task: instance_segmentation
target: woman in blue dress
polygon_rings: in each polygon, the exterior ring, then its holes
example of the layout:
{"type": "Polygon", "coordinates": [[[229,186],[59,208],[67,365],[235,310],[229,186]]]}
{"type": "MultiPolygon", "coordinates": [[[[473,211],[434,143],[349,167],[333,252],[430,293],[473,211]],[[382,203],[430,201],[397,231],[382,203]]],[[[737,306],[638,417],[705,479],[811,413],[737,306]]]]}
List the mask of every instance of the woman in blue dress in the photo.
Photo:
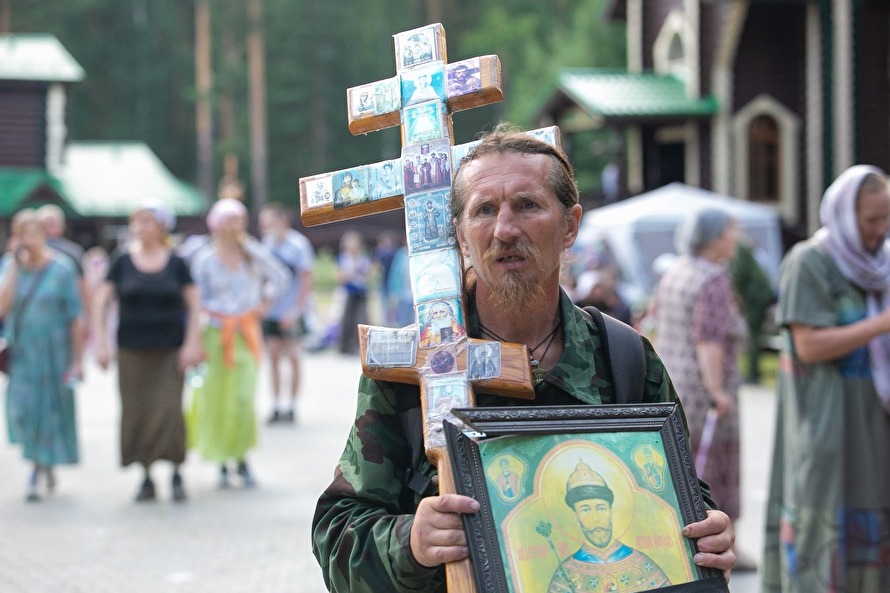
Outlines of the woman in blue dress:
{"type": "Polygon", "coordinates": [[[5,337],[11,349],[6,404],[9,439],[11,443],[21,444],[24,458],[34,463],[28,485],[27,500],[38,501],[38,481],[44,475],[47,489],[52,491],[55,485],[53,469],[56,465],[77,463],[79,458],[75,419],[73,380],[81,376],[82,331],[78,320],[81,308],[75,271],[47,246],[44,228],[31,210],[20,211],[14,218],[0,289],[0,312],[5,318],[5,337]]]}

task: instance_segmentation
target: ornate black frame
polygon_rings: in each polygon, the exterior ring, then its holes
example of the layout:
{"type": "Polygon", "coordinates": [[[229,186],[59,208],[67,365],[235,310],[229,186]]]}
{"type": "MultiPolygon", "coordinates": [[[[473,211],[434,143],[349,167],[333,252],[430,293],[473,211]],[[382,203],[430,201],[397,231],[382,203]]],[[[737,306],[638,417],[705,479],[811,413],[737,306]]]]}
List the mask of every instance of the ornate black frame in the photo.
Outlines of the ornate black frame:
{"type": "MultiPolygon", "coordinates": [[[[507,435],[528,435],[646,431],[660,432],[684,524],[704,519],[706,515],[704,503],[679,408],[675,403],[651,404],[550,407],[501,407],[456,409],[452,412],[476,433],[465,432],[449,422],[445,422],[446,440],[458,492],[481,502],[481,512],[463,517],[477,590],[496,593],[509,593],[507,577],[499,549],[496,526],[493,520],[482,462],[476,440],[507,435]]],[[[728,593],[728,586],[720,570],[698,567],[699,580],[664,588],[659,591],[682,593],[728,593]]]]}

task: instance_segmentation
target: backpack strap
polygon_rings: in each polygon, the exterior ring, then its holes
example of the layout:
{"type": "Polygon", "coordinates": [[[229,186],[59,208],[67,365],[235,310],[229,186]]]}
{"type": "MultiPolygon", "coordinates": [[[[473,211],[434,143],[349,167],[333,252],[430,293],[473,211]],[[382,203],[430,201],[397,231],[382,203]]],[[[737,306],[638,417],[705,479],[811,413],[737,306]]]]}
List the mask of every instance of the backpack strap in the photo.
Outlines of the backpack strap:
{"type": "Polygon", "coordinates": [[[430,486],[431,480],[420,470],[425,452],[423,441],[423,428],[422,411],[419,397],[415,397],[401,412],[400,416],[404,435],[408,443],[411,455],[411,466],[406,470],[405,483],[409,489],[420,495],[424,494],[430,486]]]}
{"type": "Polygon", "coordinates": [[[632,327],[600,311],[596,307],[588,306],[580,310],[595,324],[603,338],[602,342],[609,360],[616,397],[616,404],[637,403],[643,401],[646,366],[645,354],[641,337],[632,327]]]}

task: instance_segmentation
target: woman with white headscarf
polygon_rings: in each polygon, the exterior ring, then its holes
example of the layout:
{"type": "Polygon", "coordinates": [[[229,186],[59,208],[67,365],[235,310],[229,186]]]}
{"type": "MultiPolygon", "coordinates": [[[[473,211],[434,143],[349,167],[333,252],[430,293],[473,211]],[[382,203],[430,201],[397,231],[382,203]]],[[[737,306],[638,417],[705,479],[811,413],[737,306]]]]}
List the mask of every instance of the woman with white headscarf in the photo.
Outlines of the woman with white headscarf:
{"type": "Polygon", "coordinates": [[[195,254],[192,261],[192,274],[198,287],[202,308],[208,316],[203,338],[207,359],[207,373],[202,385],[195,388],[192,395],[192,406],[187,419],[189,445],[197,449],[203,458],[220,464],[220,487],[228,487],[229,462],[235,462],[237,471],[245,486],[253,486],[255,482],[246,460],[246,452],[258,442],[254,401],[262,343],[261,320],[265,311],[285,288],[290,274],[270,251],[246,233],[247,210],[240,201],[224,197],[214,204],[207,216],[207,226],[211,233],[211,242],[195,254]]]}
{"type": "Polygon", "coordinates": [[[663,361],[680,398],[687,418],[690,442],[700,478],[709,484],[714,500],[732,521],[738,519],[740,512],[739,484],[740,480],[739,435],[737,400],[740,383],[737,355],[746,335],[746,327],[732,291],[728,263],[735,253],[739,232],[737,223],[726,210],[710,207],[694,212],[686,218],[677,230],[675,243],[679,256],[660,278],[655,297],[655,349],[663,361]]]}
{"type": "Polygon", "coordinates": [[[888,539],[890,532],[890,329],[890,246],[886,240],[890,226],[890,193],[882,170],[859,164],[842,173],[825,192],[820,211],[822,228],[810,239],[795,246],[782,262],[777,321],[783,328],[775,444],[768,504],[763,579],[765,593],[816,593],[834,591],[885,593],[890,590],[890,561],[888,539]]]}
{"type": "Polygon", "coordinates": [[[107,308],[115,296],[119,305],[117,336],[118,382],[121,399],[120,444],[122,466],[138,463],[144,468],[144,477],[136,496],[136,502],[151,501],[157,497],[150,471],[152,464],[160,459],[173,463],[171,490],[173,501],[185,501],[186,494],[179,467],[185,458],[186,440],[182,406],[184,369],[200,362],[203,356],[199,328],[199,302],[188,266],[183,259],[171,252],[168,236],[175,226],[175,216],[171,210],[155,202],[147,202],[131,215],[129,221],[130,242],[125,251],[115,258],[110,267],[105,281],[99,288],[93,300],[91,317],[97,363],[106,370],[113,357],[107,325],[107,308]]]}

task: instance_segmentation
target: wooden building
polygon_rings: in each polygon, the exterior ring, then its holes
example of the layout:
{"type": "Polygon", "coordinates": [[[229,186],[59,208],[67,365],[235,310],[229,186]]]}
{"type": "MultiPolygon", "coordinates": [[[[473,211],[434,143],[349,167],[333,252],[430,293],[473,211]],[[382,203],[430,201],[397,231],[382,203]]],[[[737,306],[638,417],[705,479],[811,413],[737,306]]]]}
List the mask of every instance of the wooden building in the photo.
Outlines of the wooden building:
{"type": "Polygon", "coordinates": [[[616,161],[621,162],[623,193],[631,196],[676,181],[772,206],[782,218],[787,243],[809,235],[819,226],[818,208],[823,191],[835,176],[854,163],[869,163],[890,171],[890,3],[885,0],[612,0],[606,16],[627,22],[627,71],[617,72],[577,69],[559,72],[554,89],[536,115],[536,125],[560,124],[567,133],[608,126],[621,138],[616,161]]]}
{"type": "Polygon", "coordinates": [[[0,219],[3,223],[0,237],[5,237],[7,219],[19,209],[50,203],[58,204],[68,215],[68,236],[86,247],[98,244],[112,246],[128,216],[140,202],[150,198],[168,204],[179,216],[195,218],[206,210],[205,200],[195,188],[175,178],[146,145],[139,142],[70,142],[66,123],[68,96],[72,86],[85,78],[83,69],[54,36],[40,34],[0,35],[0,219]]]}

